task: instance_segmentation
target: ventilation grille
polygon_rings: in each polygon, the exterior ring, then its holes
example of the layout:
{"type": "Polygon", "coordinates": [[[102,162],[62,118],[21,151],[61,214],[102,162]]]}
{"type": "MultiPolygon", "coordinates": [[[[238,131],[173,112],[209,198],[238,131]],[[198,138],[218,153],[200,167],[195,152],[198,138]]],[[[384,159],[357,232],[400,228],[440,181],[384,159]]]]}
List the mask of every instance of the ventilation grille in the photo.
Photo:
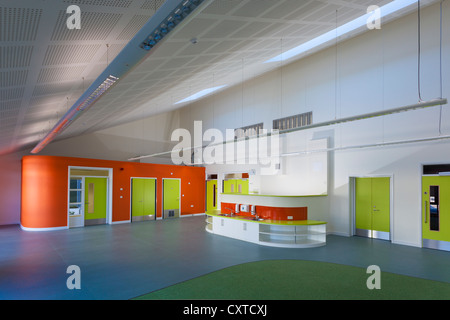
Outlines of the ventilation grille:
{"type": "Polygon", "coordinates": [[[0,7],[0,41],[35,41],[39,23],[43,9],[15,8],[10,8],[0,7]]]}
{"type": "Polygon", "coordinates": [[[261,134],[263,129],[263,123],[259,123],[259,124],[252,125],[235,129],[235,139],[237,139],[245,137],[249,137],[261,134]]]}
{"type": "Polygon", "coordinates": [[[304,113],[288,117],[273,120],[273,129],[281,130],[292,129],[304,126],[309,125],[312,123],[312,112],[306,112],[308,113],[304,113]]]}
{"type": "Polygon", "coordinates": [[[71,29],[67,28],[67,20],[69,16],[64,9],[59,14],[51,40],[54,41],[62,40],[69,41],[81,40],[85,41],[90,40],[105,40],[119,20],[122,16],[122,14],[90,12],[81,11],[81,29],[71,29]]]}
{"type": "Polygon", "coordinates": [[[33,46],[0,46],[0,68],[15,68],[26,67],[30,66],[30,62],[33,50],[33,46]]]}
{"type": "Polygon", "coordinates": [[[64,0],[63,3],[68,3],[74,5],[87,5],[104,6],[122,8],[127,8],[131,5],[132,1],[133,0],[64,0]]]}

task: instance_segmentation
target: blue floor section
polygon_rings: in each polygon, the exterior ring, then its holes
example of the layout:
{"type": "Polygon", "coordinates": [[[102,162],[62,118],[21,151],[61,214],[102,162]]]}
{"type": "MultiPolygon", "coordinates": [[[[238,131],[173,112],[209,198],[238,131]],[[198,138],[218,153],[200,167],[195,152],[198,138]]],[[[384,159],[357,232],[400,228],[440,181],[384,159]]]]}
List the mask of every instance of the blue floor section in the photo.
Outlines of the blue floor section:
{"type": "Polygon", "coordinates": [[[355,237],[327,236],[327,246],[305,249],[286,249],[261,246],[207,233],[205,229],[205,215],[178,219],[151,221],[126,224],[93,226],[66,230],[41,232],[22,231],[19,226],[0,226],[0,300],[18,299],[61,300],[85,299],[94,300],[128,299],[215,271],[238,264],[269,259],[294,259],[330,262],[366,268],[370,265],[376,264],[384,271],[450,283],[450,252],[397,245],[386,241],[355,237]],[[66,283],[69,276],[66,268],[71,265],[78,265],[81,271],[81,289],[68,290],[66,283]]]}

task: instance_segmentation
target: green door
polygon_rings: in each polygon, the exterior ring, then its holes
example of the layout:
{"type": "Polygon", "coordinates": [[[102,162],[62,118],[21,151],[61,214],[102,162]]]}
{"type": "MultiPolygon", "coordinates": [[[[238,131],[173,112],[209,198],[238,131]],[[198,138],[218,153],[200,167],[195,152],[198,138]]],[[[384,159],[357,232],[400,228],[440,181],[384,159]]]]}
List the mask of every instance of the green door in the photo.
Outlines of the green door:
{"type": "Polygon", "coordinates": [[[85,209],[84,207],[85,216],[84,224],[89,225],[106,224],[107,206],[107,178],[101,178],[85,177],[85,209]]]}
{"type": "Polygon", "coordinates": [[[208,180],[206,183],[206,196],[207,202],[206,207],[208,212],[210,212],[217,209],[217,180],[208,180]]]}
{"type": "Polygon", "coordinates": [[[237,192],[243,194],[248,194],[249,187],[249,183],[248,179],[238,179],[236,180],[237,192]]]}
{"type": "Polygon", "coordinates": [[[226,180],[223,180],[223,192],[226,193],[235,193],[237,192],[236,183],[236,179],[230,179],[226,180]]]}
{"type": "Polygon", "coordinates": [[[137,221],[150,220],[154,220],[156,217],[156,179],[136,178],[132,178],[132,196],[131,219],[133,222],[137,221]]]}
{"type": "Polygon", "coordinates": [[[446,176],[424,176],[422,179],[422,244],[425,247],[450,251],[450,177],[446,176]]]}
{"type": "Polygon", "coordinates": [[[179,217],[180,213],[180,179],[163,179],[163,218],[172,218],[179,217]]]}
{"type": "Polygon", "coordinates": [[[388,240],[390,239],[390,177],[384,177],[382,178],[355,178],[355,233],[357,235],[388,240]]]}

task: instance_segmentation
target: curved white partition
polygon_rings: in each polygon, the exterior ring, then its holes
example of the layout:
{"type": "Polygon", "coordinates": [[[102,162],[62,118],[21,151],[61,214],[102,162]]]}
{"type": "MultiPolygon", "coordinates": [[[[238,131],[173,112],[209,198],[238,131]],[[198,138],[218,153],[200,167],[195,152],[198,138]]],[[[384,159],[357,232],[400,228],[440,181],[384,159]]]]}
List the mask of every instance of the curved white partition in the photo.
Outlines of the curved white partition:
{"type": "Polygon", "coordinates": [[[205,230],[211,233],[263,245],[276,247],[293,248],[305,248],[322,246],[326,244],[326,222],[308,220],[286,221],[281,221],[267,220],[257,221],[250,217],[228,216],[218,213],[207,213],[205,230]]]}

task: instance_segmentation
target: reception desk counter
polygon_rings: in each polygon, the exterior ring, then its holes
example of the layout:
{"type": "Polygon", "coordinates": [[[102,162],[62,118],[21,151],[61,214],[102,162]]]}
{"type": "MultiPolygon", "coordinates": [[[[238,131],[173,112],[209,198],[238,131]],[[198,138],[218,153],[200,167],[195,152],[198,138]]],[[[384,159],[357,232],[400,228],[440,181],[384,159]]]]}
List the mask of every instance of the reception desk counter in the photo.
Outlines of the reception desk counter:
{"type": "Polygon", "coordinates": [[[277,220],[256,218],[252,216],[244,216],[222,213],[219,209],[206,213],[206,231],[215,234],[229,237],[262,245],[277,247],[294,248],[305,248],[322,246],[326,244],[326,222],[309,220],[277,220]]]}

